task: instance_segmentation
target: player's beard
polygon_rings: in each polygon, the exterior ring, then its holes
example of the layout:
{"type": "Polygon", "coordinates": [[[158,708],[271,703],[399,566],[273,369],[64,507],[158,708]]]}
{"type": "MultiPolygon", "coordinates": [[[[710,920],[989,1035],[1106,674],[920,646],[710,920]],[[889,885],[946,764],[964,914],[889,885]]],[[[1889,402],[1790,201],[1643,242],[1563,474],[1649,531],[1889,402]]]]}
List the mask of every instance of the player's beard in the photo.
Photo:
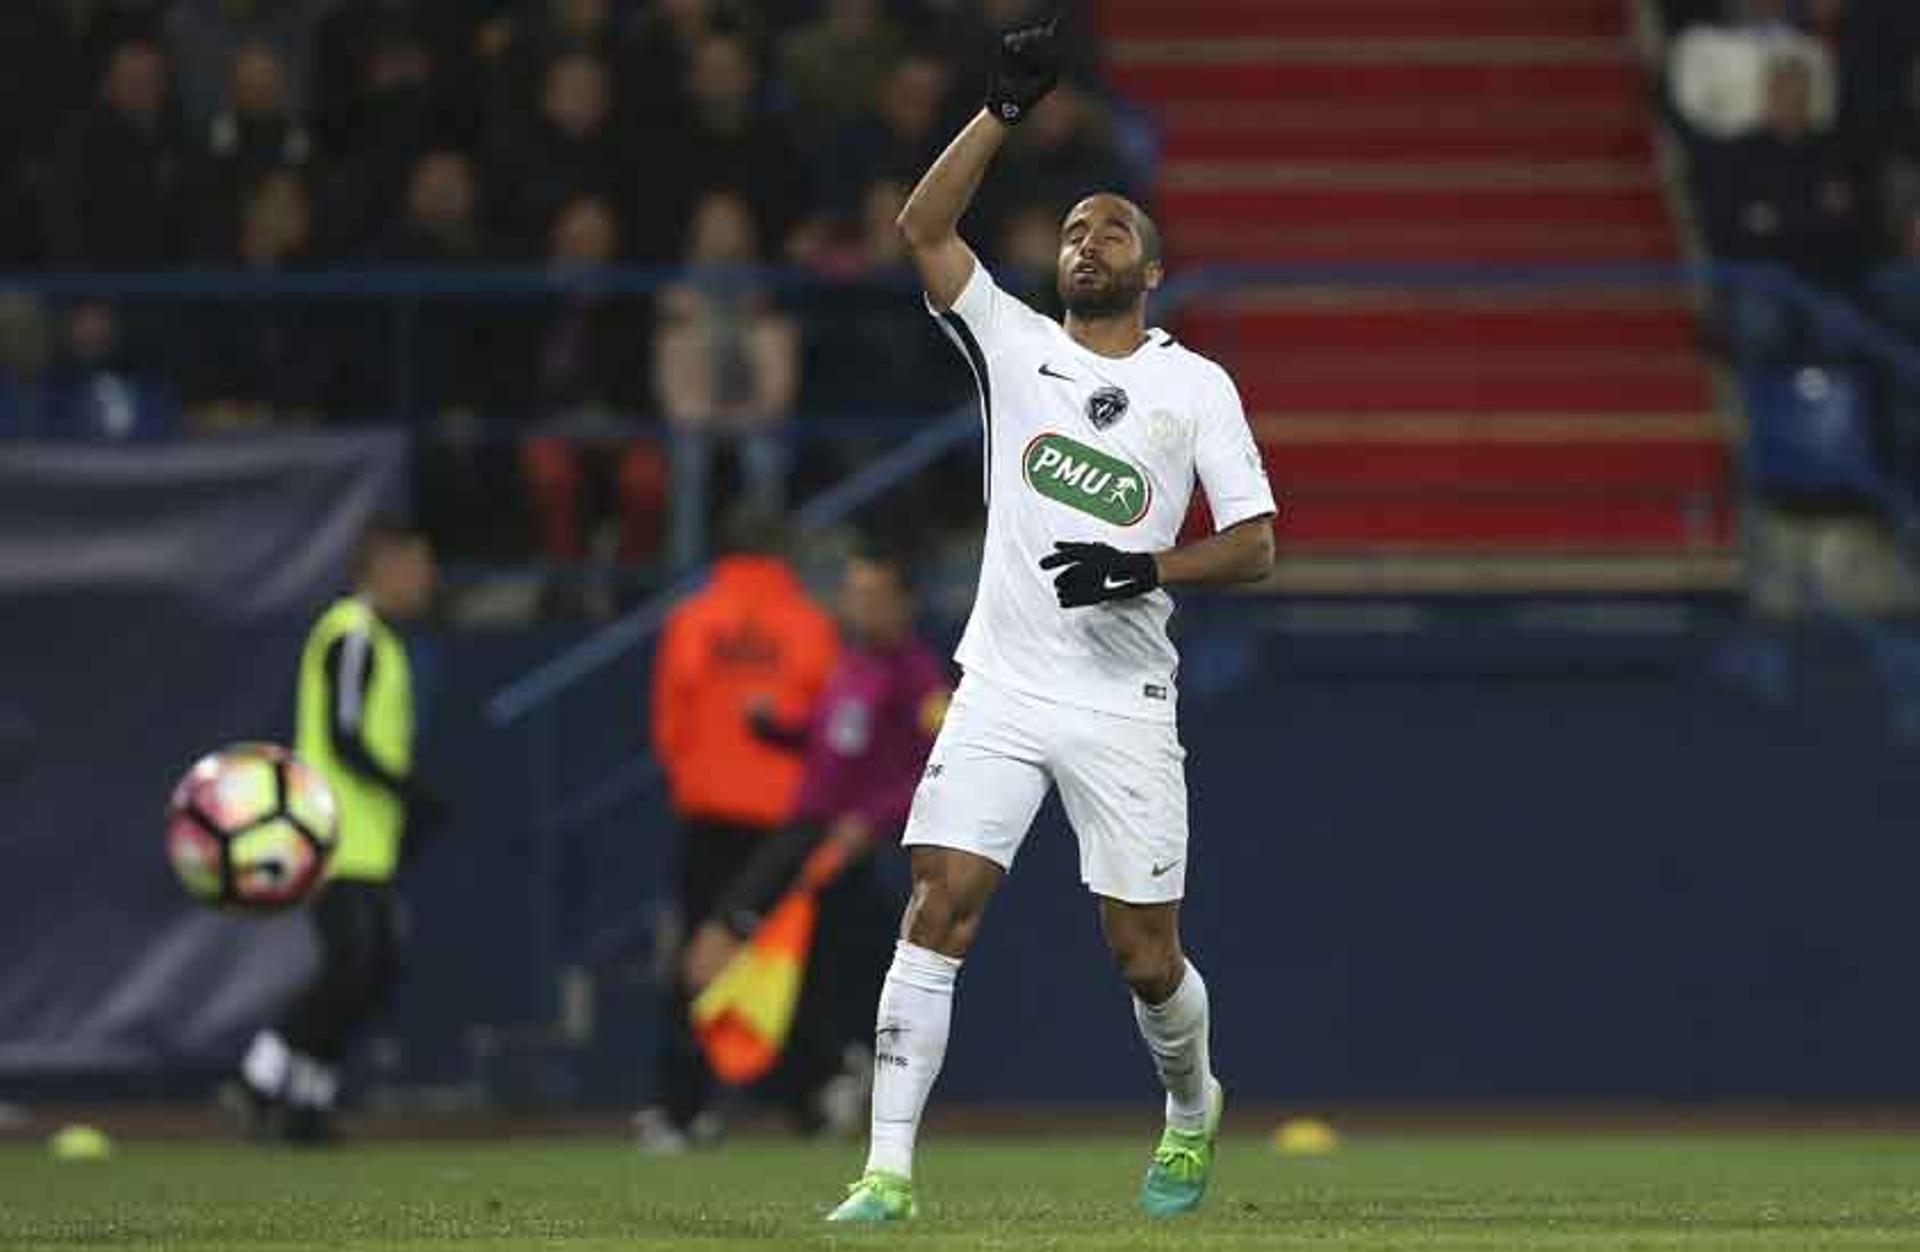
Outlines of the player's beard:
{"type": "Polygon", "coordinates": [[[1072,271],[1068,271],[1058,282],[1058,290],[1064,309],[1074,317],[1085,320],[1100,320],[1126,316],[1133,312],[1145,295],[1145,264],[1121,271],[1107,271],[1107,282],[1090,287],[1076,289],[1072,284],[1072,271]]]}

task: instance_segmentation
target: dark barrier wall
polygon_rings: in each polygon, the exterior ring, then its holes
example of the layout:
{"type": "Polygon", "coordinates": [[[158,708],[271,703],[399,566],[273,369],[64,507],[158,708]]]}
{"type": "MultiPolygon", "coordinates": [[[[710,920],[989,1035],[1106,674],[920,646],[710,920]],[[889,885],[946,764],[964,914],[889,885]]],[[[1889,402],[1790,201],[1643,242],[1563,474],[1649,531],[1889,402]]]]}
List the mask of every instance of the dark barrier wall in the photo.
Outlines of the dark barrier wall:
{"type": "MultiPolygon", "coordinates": [[[[1239,1092],[1253,1098],[1917,1096],[1920,1019],[1913,986],[1920,788],[1913,751],[1893,742],[1885,695],[1843,642],[1757,640],[1730,627],[1606,632],[1510,628],[1383,635],[1264,633],[1233,609],[1194,621],[1186,680],[1195,844],[1186,932],[1214,993],[1219,1064],[1239,1092]],[[1727,674],[1783,673],[1787,684],[1752,688],[1727,674]]],[[[966,967],[943,1092],[952,1099],[1151,1100],[1153,1081],[1076,875],[1072,839],[1049,804],[966,967]]],[[[419,973],[400,1030],[421,1068],[460,1071],[461,1022],[498,1019],[525,1005],[525,841],[514,827],[524,767],[513,747],[471,720],[487,679],[521,662],[521,640],[445,640],[442,763],[470,781],[474,818],[416,876],[419,973]]],[[[567,860],[561,937],[573,951],[627,904],[665,895],[664,825],[656,800],[581,831],[567,860]]],[[[645,669],[637,661],[574,696],[562,738],[563,769],[583,777],[641,739],[645,669]]],[[[602,973],[601,1045],[587,1063],[604,1098],[642,1098],[651,1000],[612,963],[602,973]]]]}
{"type": "MultiPolygon", "coordinates": [[[[1264,631],[1238,607],[1194,615],[1186,678],[1195,842],[1186,933],[1214,991],[1218,1065],[1243,1098],[1920,1096],[1920,1003],[1913,991],[1920,782],[1873,677],[1841,643],[1756,641],[1727,627],[1594,633],[1545,627],[1385,634],[1264,631]],[[1753,688],[1726,675],[1777,672],[1787,681],[1753,688]]],[[[280,698],[285,640],[241,656],[159,635],[160,618],[140,646],[208,701],[185,711],[93,691],[55,728],[31,786],[9,785],[0,867],[0,1050],[14,1072],[97,1062],[208,1073],[237,1050],[262,994],[236,967],[300,959],[285,927],[226,923],[197,914],[165,882],[154,810],[172,764],[212,739],[259,730],[234,691],[235,676],[280,698]],[[167,1012],[126,1015],[125,971],[180,952],[167,1012]],[[72,1022],[115,1042],[113,1051],[22,1054],[12,1045],[72,1022]]],[[[376,1079],[452,1082],[507,1061],[475,1062],[475,1028],[527,1022],[553,1007],[552,980],[532,967],[526,740],[484,729],[478,711],[489,691],[562,643],[560,636],[438,636],[422,648],[435,689],[428,760],[460,805],[453,831],[405,879],[415,918],[411,973],[376,1079]]],[[[1077,878],[1071,839],[1049,805],[963,974],[944,1099],[1152,1101],[1154,1083],[1077,878]]],[[[569,961],[598,944],[595,1040],[558,1066],[585,1084],[544,1082],[544,1093],[619,1102],[644,1098],[652,1010],[645,926],[607,928],[628,908],[666,895],[664,821],[654,798],[583,827],[561,860],[557,939],[569,961]]],[[[563,781],[584,781],[643,743],[645,658],[634,658],[569,696],[556,750],[563,781]]],[[[0,649],[25,647],[11,614],[0,625],[0,649]]]]}

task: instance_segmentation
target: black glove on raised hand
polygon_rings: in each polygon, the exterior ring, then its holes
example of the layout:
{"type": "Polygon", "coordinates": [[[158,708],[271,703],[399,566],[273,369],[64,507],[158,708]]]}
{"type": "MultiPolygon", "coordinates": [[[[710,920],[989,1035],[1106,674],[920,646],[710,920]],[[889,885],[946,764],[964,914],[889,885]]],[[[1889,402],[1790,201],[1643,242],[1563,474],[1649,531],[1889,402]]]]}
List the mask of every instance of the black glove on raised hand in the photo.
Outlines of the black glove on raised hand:
{"type": "Polygon", "coordinates": [[[1011,27],[1002,34],[986,97],[986,108],[1007,126],[1017,125],[1043,99],[1052,91],[1058,82],[1060,59],[1055,41],[1058,19],[1056,14],[1043,22],[1033,22],[1011,27]]]}
{"type": "Polygon", "coordinates": [[[1144,595],[1159,586],[1158,566],[1152,554],[1121,551],[1103,543],[1075,542],[1055,542],[1056,552],[1040,561],[1041,570],[1060,570],[1053,581],[1062,608],[1077,608],[1144,595]]]}

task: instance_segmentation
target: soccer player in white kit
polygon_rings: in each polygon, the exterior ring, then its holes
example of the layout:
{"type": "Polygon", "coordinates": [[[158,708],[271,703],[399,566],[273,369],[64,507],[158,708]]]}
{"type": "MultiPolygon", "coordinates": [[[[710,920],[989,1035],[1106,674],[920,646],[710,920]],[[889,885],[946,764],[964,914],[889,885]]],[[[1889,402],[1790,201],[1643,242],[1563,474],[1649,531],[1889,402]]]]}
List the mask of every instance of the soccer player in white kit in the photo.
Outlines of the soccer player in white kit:
{"type": "Polygon", "coordinates": [[[1223,1097],[1209,1064],[1207,988],[1179,942],[1178,915],[1188,861],[1184,752],[1176,730],[1176,653],[1166,632],[1173,605],[1163,587],[1241,583],[1262,578],[1274,562],[1274,499],[1233,382],[1221,368],[1144,323],[1145,298],[1163,279],[1158,230],[1143,210],[1118,195],[1094,195],[1073,208],[1062,227],[1057,280],[1067,315],[1063,327],[1000,289],[957,232],[957,224],[1010,130],[1055,84],[1052,22],[1016,28],[1004,35],[986,105],[938,159],[898,219],[934,314],[975,371],[986,430],[987,532],[976,603],[956,656],[965,672],[915,797],[903,842],[911,847],[912,892],[877,1011],[871,1138],[866,1170],[830,1219],[875,1222],[913,1215],[912,1154],[919,1120],[945,1053],[956,978],[986,908],[1049,788],[1057,785],[1079,845],[1081,871],[1165,1090],[1165,1128],[1141,1184],[1142,1207],[1161,1216],[1191,1210],[1204,1194],[1223,1097]],[[1190,545],[1177,543],[1196,478],[1205,488],[1217,532],[1190,545]]]}

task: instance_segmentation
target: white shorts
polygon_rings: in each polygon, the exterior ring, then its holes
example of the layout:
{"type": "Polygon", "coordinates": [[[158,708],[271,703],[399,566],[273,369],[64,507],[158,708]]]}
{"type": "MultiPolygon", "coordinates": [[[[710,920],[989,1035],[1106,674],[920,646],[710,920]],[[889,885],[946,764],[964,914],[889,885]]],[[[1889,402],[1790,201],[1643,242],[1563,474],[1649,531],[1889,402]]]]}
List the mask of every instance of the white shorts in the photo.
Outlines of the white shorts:
{"type": "Polygon", "coordinates": [[[1183,749],[1175,725],[1062,705],[1021,693],[969,673],[959,684],[915,796],[902,843],[960,849],[1009,868],[1050,786],[1056,785],[1079,845],[1081,880],[1095,894],[1128,903],[1162,903],[1182,899],[1187,865],[1188,821],[1183,749]]]}

